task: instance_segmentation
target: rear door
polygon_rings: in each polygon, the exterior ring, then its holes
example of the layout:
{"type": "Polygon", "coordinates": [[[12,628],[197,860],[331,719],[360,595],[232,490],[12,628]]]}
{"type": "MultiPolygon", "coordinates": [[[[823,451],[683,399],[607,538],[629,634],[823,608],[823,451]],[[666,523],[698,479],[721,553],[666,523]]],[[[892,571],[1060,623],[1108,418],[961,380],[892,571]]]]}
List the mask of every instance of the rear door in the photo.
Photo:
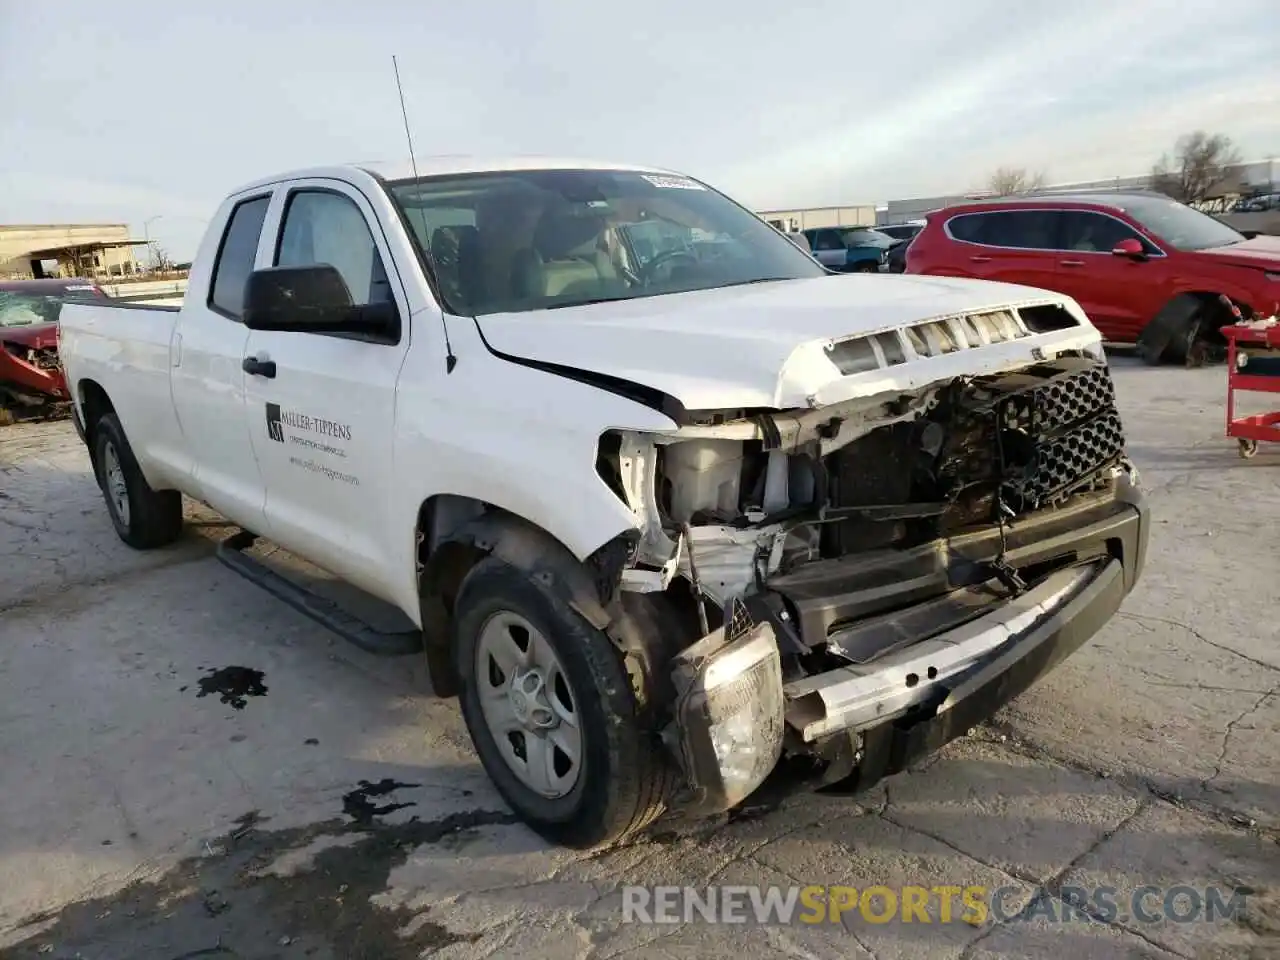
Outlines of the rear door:
{"type": "Polygon", "coordinates": [[[953,265],[967,276],[1052,290],[1057,290],[1057,212],[1045,209],[1015,209],[955,214],[944,224],[944,231],[953,242],[953,265]]]}
{"type": "Polygon", "coordinates": [[[193,275],[188,282],[190,291],[179,313],[170,348],[170,390],[192,475],[202,500],[231,520],[256,532],[263,530],[265,494],[246,418],[246,379],[241,365],[249,332],[242,324],[244,286],[261,253],[267,255],[270,247],[260,241],[272,194],[269,188],[230,199],[226,224],[215,250],[202,251],[198,263],[213,262],[208,276],[193,275]]]}
{"type": "Polygon", "coordinates": [[[410,532],[389,530],[390,487],[392,478],[396,383],[409,343],[408,305],[388,245],[371,205],[357,187],[335,180],[302,180],[283,188],[267,226],[273,247],[269,263],[282,266],[331,265],[341,274],[356,305],[392,301],[399,310],[400,330],[395,337],[379,339],[309,332],[251,331],[244,356],[275,363],[274,376],[248,376],[248,420],[267,492],[265,510],[270,537],[333,573],[376,594],[389,580],[386,575],[410,532]]]}
{"type": "Polygon", "coordinates": [[[1138,334],[1169,296],[1167,260],[1162,251],[1128,224],[1113,216],[1097,211],[1079,209],[1062,211],[1061,251],[1058,259],[1059,289],[1078,301],[1105,339],[1121,342],[1136,342],[1138,334]],[[1120,241],[1133,238],[1143,244],[1147,259],[1118,256],[1111,252],[1120,241]]]}

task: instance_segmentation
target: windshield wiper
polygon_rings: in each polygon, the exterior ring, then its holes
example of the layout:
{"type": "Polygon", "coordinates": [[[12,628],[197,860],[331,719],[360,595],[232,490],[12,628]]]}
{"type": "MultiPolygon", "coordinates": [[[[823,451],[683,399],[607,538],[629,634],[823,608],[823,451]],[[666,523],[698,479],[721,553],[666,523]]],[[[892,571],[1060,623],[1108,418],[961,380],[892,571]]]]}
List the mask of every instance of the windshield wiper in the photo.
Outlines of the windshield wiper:
{"type": "Polygon", "coordinates": [[[775,282],[782,282],[797,279],[793,277],[763,277],[747,280],[739,281],[723,284],[720,286],[727,287],[775,282]]]}
{"type": "Polygon", "coordinates": [[[545,306],[543,309],[550,310],[588,305],[625,300],[636,299],[636,297],[623,296],[625,297],[602,297],[558,303],[545,306]]]}

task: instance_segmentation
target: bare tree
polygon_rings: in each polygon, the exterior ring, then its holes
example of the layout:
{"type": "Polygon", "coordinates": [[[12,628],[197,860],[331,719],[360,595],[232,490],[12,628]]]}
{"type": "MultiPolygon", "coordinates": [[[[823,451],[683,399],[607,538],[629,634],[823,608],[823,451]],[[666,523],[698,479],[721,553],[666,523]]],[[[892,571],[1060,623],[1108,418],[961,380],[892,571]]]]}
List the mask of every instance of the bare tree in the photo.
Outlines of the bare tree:
{"type": "Polygon", "coordinates": [[[1001,167],[992,174],[988,181],[988,189],[997,196],[1010,196],[1032,192],[1041,189],[1046,185],[1047,177],[1044,171],[1031,173],[1025,168],[1001,167]]]}
{"type": "Polygon", "coordinates": [[[149,244],[149,262],[148,269],[158,272],[164,272],[170,270],[172,266],[172,259],[165,249],[156,242],[152,240],[149,244]]]}
{"type": "Polygon", "coordinates": [[[1228,167],[1240,163],[1241,157],[1229,137],[1221,134],[1208,135],[1203,131],[1195,131],[1178,139],[1172,161],[1166,153],[1153,167],[1151,177],[1153,189],[1184,203],[1197,203],[1210,197],[1224,179],[1228,167]]]}

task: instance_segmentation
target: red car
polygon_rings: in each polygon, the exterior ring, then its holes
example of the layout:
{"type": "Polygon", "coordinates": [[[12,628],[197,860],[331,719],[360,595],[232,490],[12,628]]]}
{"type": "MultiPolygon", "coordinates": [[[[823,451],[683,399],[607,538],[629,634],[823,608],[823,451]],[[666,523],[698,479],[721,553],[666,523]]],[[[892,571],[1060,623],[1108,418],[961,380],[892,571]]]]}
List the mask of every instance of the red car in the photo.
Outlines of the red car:
{"type": "Polygon", "coordinates": [[[1216,330],[1233,319],[1225,296],[1248,315],[1270,316],[1280,310],[1280,237],[1243,235],[1220,221],[1158,193],[1043,196],[965,204],[934,211],[907,251],[906,273],[976,278],[1039,287],[1068,295],[1077,300],[1108,342],[1138,344],[1147,362],[1155,363],[1164,358],[1189,361],[1203,355],[1201,348],[1222,341],[1216,330]]]}
{"type": "Polygon", "coordinates": [[[91,281],[75,279],[46,279],[40,280],[0,281],[0,410],[14,412],[36,408],[69,399],[57,353],[57,320],[63,301],[73,298],[107,299],[107,294],[91,281]]]}

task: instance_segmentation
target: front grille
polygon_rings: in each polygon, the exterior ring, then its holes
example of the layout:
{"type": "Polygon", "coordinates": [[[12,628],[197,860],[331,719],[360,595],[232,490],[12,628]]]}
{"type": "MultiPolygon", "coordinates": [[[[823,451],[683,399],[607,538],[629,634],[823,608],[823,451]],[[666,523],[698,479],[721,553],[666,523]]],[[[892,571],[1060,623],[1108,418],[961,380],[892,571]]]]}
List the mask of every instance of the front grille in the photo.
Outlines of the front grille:
{"type": "Polygon", "coordinates": [[[1044,440],[1035,445],[1032,462],[1023,467],[1019,476],[1006,479],[1005,490],[1026,509],[1032,509],[1053,501],[1058,495],[1068,492],[1082,480],[1095,474],[1120,456],[1124,443],[1122,426],[1117,413],[1107,412],[1062,435],[1044,440]]]}
{"type": "Polygon", "coordinates": [[[1124,448],[1124,430],[1115,404],[1114,384],[1105,364],[1093,363],[1061,373],[1003,398],[995,406],[1005,453],[1004,492],[1019,513],[1051,503],[1120,458],[1124,448]]]}

